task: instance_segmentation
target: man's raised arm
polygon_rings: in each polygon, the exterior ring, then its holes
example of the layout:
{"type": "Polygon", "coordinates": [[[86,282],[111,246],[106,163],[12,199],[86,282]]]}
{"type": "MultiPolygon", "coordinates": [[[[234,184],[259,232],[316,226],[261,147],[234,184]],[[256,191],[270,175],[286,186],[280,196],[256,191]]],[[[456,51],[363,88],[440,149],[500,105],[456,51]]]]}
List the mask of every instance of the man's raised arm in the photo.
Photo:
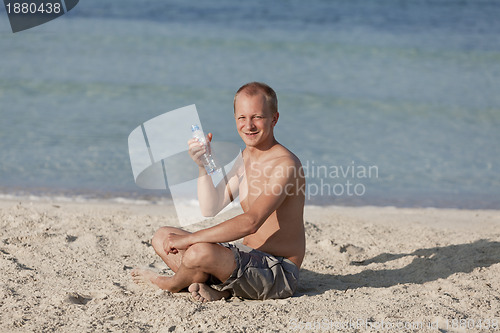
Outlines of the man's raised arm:
{"type": "MultiPolygon", "coordinates": [[[[197,189],[198,198],[202,215],[209,217],[214,216],[218,213],[233,200],[238,194],[238,169],[240,166],[235,165],[229,174],[225,177],[224,181],[220,182],[216,188],[214,185],[212,179],[207,173],[202,161],[202,157],[206,150],[203,144],[193,138],[188,141],[190,157],[195,161],[199,168],[199,174],[197,184],[197,189]]],[[[209,143],[212,139],[212,135],[210,132],[207,137],[209,143]]]]}

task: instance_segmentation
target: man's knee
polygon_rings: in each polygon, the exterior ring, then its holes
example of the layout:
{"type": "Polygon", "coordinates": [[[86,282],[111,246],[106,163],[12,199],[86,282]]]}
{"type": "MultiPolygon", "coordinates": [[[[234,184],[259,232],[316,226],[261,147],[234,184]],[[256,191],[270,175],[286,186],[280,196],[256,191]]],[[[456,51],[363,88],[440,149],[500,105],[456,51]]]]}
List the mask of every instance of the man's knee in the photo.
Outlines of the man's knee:
{"type": "Polygon", "coordinates": [[[195,243],[188,248],[185,253],[183,257],[183,265],[190,268],[194,268],[206,266],[211,264],[216,258],[216,253],[215,244],[209,243],[195,243]]]}

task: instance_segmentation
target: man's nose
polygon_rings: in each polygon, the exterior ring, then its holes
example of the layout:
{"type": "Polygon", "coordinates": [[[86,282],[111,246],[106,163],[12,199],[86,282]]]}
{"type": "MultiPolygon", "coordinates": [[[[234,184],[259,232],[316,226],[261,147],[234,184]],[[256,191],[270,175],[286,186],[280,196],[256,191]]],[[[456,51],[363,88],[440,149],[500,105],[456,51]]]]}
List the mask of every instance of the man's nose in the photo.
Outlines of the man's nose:
{"type": "Polygon", "coordinates": [[[255,126],[253,120],[249,119],[246,123],[246,128],[249,129],[253,129],[255,126]]]}

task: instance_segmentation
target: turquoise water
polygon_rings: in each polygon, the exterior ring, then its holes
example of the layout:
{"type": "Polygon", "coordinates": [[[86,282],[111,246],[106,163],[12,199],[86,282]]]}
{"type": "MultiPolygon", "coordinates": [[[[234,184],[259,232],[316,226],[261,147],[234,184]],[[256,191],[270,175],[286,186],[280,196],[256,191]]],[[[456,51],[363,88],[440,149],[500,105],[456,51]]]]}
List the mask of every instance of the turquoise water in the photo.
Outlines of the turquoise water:
{"type": "Polygon", "coordinates": [[[188,5],[178,1],[157,2],[121,1],[115,4],[86,0],[62,18],[24,32],[11,34],[5,11],[0,11],[0,190],[5,193],[82,193],[99,196],[165,195],[139,190],[134,183],[128,157],[127,136],[139,124],[160,114],[190,104],[196,104],[205,130],[213,131],[215,140],[242,143],[235,130],[232,115],[232,98],[237,88],[245,82],[256,80],[268,82],[278,92],[280,117],[276,132],[278,140],[298,155],[309,169],[362,168],[376,167],[377,173],[336,176],[330,173],[309,178],[311,203],[361,204],[477,208],[500,208],[500,57],[500,3],[493,1],[379,1],[369,4],[365,1],[315,1],[304,3],[297,1],[255,2],[243,4],[226,1],[211,1],[188,5]],[[346,181],[358,188],[358,194],[348,195],[346,181]]]}

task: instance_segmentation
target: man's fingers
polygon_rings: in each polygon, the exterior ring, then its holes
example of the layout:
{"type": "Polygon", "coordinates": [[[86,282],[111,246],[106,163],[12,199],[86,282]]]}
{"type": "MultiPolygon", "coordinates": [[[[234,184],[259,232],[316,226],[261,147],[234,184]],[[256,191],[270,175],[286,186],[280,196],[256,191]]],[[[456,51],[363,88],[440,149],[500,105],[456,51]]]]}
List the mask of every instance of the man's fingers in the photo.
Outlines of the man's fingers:
{"type": "Polygon", "coordinates": [[[196,143],[193,144],[189,146],[189,154],[194,161],[199,164],[201,163],[200,157],[204,154],[206,153],[206,149],[204,146],[200,146],[196,143]]]}
{"type": "Polygon", "coordinates": [[[190,143],[188,147],[189,150],[199,149],[204,147],[204,145],[198,141],[193,141],[195,142],[190,143]]]}
{"type": "Polygon", "coordinates": [[[167,237],[166,238],[164,245],[165,251],[167,254],[167,255],[171,253],[172,254],[177,254],[178,252],[178,251],[175,247],[171,245],[171,238],[172,238],[178,235],[174,233],[169,233],[167,237]]]}
{"type": "Polygon", "coordinates": [[[193,157],[197,158],[196,159],[200,158],[204,153],[205,155],[206,150],[204,149],[203,149],[199,151],[194,153],[193,157]]]}
{"type": "Polygon", "coordinates": [[[170,247],[168,250],[166,248],[165,251],[167,255],[170,254],[174,254],[178,253],[178,250],[175,248],[170,247]]]}

